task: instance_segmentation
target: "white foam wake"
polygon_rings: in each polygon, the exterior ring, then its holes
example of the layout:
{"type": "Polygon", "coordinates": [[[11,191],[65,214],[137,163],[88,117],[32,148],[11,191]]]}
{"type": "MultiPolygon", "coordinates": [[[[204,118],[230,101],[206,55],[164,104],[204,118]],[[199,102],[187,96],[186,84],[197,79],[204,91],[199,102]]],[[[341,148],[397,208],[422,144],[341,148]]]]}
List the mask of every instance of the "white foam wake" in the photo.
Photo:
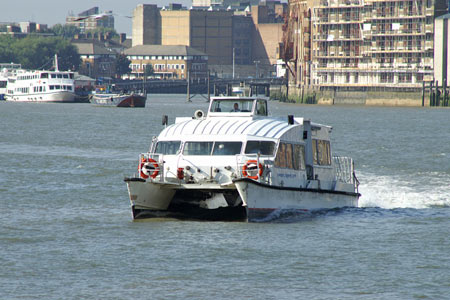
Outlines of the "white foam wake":
{"type": "Polygon", "coordinates": [[[400,176],[380,176],[373,174],[359,174],[360,183],[359,190],[362,195],[359,202],[359,207],[379,207],[387,209],[402,208],[410,208],[421,209],[439,206],[446,207],[450,207],[450,191],[449,187],[450,179],[450,174],[432,172],[413,176],[404,177],[400,176]]]}

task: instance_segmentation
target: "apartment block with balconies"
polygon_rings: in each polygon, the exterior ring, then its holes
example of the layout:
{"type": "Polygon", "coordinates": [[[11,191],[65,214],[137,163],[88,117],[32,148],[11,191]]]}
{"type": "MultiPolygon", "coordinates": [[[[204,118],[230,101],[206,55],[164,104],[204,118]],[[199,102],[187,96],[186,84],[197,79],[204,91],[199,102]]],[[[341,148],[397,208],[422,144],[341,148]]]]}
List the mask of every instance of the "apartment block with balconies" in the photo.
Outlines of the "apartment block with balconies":
{"type": "Polygon", "coordinates": [[[433,77],[433,38],[434,34],[433,23],[435,18],[445,13],[447,4],[444,0],[382,0],[318,0],[313,5],[313,46],[311,62],[312,66],[311,73],[313,85],[325,88],[345,87],[364,88],[402,87],[407,88],[421,88],[424,81],[431,81],[433,77]]]}

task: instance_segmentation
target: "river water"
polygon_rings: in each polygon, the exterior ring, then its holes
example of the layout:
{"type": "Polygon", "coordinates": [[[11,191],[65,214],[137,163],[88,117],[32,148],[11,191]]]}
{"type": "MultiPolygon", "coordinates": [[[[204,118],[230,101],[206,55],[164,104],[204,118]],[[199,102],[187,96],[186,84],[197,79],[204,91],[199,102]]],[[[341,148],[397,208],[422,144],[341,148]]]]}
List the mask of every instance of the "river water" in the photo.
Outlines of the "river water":
{"type": "Polygon", "coordinates": [[[308,106],[270,102],[272,115],[281,116],[292,114],[333,126],[334,153],[355,158],[361,193],[360,207],[311,213],[282,213],[263,223],[182,221],[163,219],[132,222],[124,177],[136,173],[138,153],[147,151],[152,136],[160,133],[162,114],[168,114],[170,123],[177,116],[191,116],[196,109],[206,110],[208,104],[201,98],[194,98],[192,103],[186,103],[186,97],[178,95],[150,95],[146,109],[126,109],[93,107],[88,104],[41,104],[0,102],[0,299],[321,299],[450,299],[450,111],[446,109],[339,106],[308,106]]]}

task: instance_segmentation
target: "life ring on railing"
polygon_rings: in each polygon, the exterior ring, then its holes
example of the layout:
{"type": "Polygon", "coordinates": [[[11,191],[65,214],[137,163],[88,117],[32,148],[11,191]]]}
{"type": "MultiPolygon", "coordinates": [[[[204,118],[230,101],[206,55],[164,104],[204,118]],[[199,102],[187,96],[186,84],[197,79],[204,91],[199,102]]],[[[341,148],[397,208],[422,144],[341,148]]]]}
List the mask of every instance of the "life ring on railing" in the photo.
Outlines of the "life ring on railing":
{"type": "Polygon", "coordinates": [[[150,177],[154,179],[159,173],[159,166],[157,162],[153,159],[151,158],[147,158],[149,159],[142,158],[139,164],[138,170],[140,174],[141,178],[148,179],[146,178],[150,177]]]}
{"type": "Polygon", "coordinates": [[[242,169],[242,175],[247,178],[256,180],[262,175],[263,171],[263,165],[255,160],[248,160],[245,164],[242,169]],[[257,174],[253,176],[249,175],[249,174],[247,170],[256,170],[254,169],[258,168],[258,172],[257,174]]]}

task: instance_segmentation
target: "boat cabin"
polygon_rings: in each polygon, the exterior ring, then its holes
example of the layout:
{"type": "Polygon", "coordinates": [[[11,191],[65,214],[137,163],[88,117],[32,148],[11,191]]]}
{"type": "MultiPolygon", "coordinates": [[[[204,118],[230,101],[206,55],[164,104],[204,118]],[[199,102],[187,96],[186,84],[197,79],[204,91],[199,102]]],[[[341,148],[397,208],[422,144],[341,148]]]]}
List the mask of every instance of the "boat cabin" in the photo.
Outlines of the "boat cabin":
{"type": "Polygon", "coordinates": [[[139,177],[126,178],[134,218],[153,210],[179,213],[194,214],[200,208],[199,215],[204,215],[204,208],[210,211],[217,209],[217,216],[228,213],[235,219],[245,215],[250,219],[280,208],[315,209],[354,206],[359,196],[353,174],[353,164],[351,158],[341,157],[332,157],[329,136],[332,127],[313,123],[306,119],[292,117],[268,117],[267,99],[255,97],[241,97],[225,96],[212,98],[207,115],[197,110],[191,118],[176,118],[176,122],[162,130],[158,137],[154,137],[149,152],[140,154],[138,168],[139,177]]]}
{"type": "Polygon", "coordinates": [[[267,99],[263,98],[239,97],[213,97],[211,100],[208,112],[208,117],[233,117],[256,116],[268,116],[267,99]]]}
{"type": "Polygon", "coordinates": [[[207,116],[196,113],[192,118],[177,118],[175,123],[165,128],[158,137],[154,137],[148,156],[141,159],[153,158],[159,168],[155,178],[165,182],[177,182],[181,180],[186,183],[214,182],[220,184],[230,183],[233,179],[245,177],[272,185],[299,187],[308,187],[319,185],[318,181],[322,181],[322,187],[331,187],[336,174],[333,169],[329,135],[332,127],[313,123],[308,120],[291,116],[284,118],[268,117],[267,99],[262,98],[228,97],[218,97],[211,100],[207,116]]]}

